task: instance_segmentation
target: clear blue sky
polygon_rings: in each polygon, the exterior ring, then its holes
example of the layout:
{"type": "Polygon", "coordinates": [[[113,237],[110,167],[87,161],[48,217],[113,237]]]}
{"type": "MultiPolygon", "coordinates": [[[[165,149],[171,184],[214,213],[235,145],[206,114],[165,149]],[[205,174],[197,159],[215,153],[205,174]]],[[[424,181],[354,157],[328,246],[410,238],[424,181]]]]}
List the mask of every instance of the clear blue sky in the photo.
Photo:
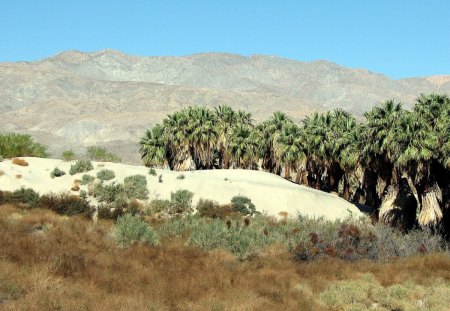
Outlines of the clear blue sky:
{"type": "Polygon", "coordinates": [[[25,60],[30,61],[53,55],[64,50],[75,49],[83,51],[92,51],[109,48],[136,55],[183,55],[202,52],[227,52],[247,55],[256,54],[269,54],[305,61],[324,59],[347,66],[364,68],[396,78],[450,73],[450,0],[384,0],[272,1],[220,0],[202,1],[176,0],[172,1],[110,0],[0,0],[0,62],[25,60]]]}

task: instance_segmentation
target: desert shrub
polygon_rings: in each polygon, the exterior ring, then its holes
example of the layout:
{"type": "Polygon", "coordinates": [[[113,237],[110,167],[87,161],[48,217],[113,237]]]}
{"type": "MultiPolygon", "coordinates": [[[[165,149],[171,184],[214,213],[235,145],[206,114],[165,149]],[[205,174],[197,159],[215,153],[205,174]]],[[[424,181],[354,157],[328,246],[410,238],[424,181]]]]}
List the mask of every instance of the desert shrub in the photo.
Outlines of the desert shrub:
{"type": "Polygon", "coordinates": [[[27,161],[23,159],[18,158],[14,158],[13,160],[12,158],[12,163],[20,166],[27,166],[29,165],[27,161]]]}
{"type": "Polygon", "coordinates": [[[147,181],[146,177],[142,175],[131,175],[133,176],[129,176],[124,179],[124,185],[125,193],[128,199],[148,199],[147,181]]]}
{"type": "Polygon", "coordinates": [[[143,205],[139,202],[135,200],[128,201],[125,207],[125,211],[128,215],[129,214],[136,216],[142,216],[143,214],[143,205]]]}
{"type": "Polygon", "coordinates": [[[4,161],[3,160],[3,156],[1,154],[0,156],[0,162],[4,161]]]}
{"type": "Polygon", "coordinates": [[[4,158],[25,157],[42,157],[44,158],[48,156],[45,146],[38,143],[34,142],[30,135],[24,134],[9,133],[7,134],[0,134],[0,153],[4,158]]]}
{"type": "Polygon", "coordinates": [[[157,199],[150,201],[150,207],[148,211],[151,215],[152,214],[163,212],[167,212],[170,210],[171,204],[169,200],[157,199]]]}
{"type": "Polygon", "coordinates": [[[163,183],[163,176],[161,173],[158,178],[158,182],[161,183],[163,183]]]}
{"type": "Polygon", "coordinates": [[[3,176],[5,174],[4,171],[0,170],[0,176],[3,176]]]}
{"type": "Polygon", "coordinates": [[[91,161],[87,160],[77,160],[75,164],[71,166],[69,171],[70,175],[73,175],[79,173],[86,172],[94,169],[91,161]]]}
{"type": "Polygon", "coordinates": [[[110,180],[114,178],[115,178],[115,174],[112,170],[106,169],[102,169],[104,170],[100,170],[97,174],[97,178],[104,181],[110,180]]]}
{"type": "Polygon", "coordinates": [[[50,176],[51,178],[60,177],[66,174],[65,172],[56,167],[55,167],[51,173],[50,172],[50,176]]]}
{"type": "Polygon", "coordinates": [[[22,188],[16,190],[12,192],[2,192],[2,195],[0,197],[0,202],[2,203],[19,204],[19,203],[24,204],[31,208],[38,207],[40,198],[39,193],[30,188],[26,188],[22,187],[22,188]]]}
{"type": "Polygon", "coordinates": [[[21,179],[23,176],[21,174],[17,174],[14,176],[18,179],[21,179]]]}
{"type": "Polygon", "coordinates": [[[154,168],[150,168],[149,170],[149,174],[152,176],[156,176],[157,174],[156,170],[154,168]]]}
{"type": "Polygon", "coordinates": [[[114,230],[114,237],[117,243],[122,247],[127,247],[138,241],[146,244],[154,246],[158,244],[157,236],[155,232],[148,224],[143,221],[137,216],[126,214],[118,219],[116,226],[114,230]]]}
{"type": "Polygon", "coordinates": [[[82,177],[80,184],[82,185],[86,185],[94,181],[96,179],[92,176],[87,174],[84,174],[82,177]]]}
{"type": "Polygon", "coordinates": [[[182,238],[191,231],[190,229],[198,225],[199,219],[194,215],[189,215],[183,218],[179,217],[170,218],[157,228],[158,235],[162,237],[175,238],[182,238]]]}
{"type": "Polygon", "coordinates": [[[216,218],[220,218],[223,219],[230,216],[234,216],[235,213],[233,207],[230,205],[221,205],[218,203],[212,200],[202,199],[200,199],[196,207],[198,215],[202,217],[216,218]]]}
{"type": "Polygon", "coordinates": [[[234,196],[231,201],[231,203],[233,207],[236,211],[241,213],[245,215],[252,215],[256,213],[255,205],[250,201],[252,200],[244,196],[238,195],[240,196],[234,196]]]}
{"type": "Polygon", "coordinates": [[[121,158],[118,156],[112,153],[108,152],[105,148],[96,146],[91,146],[87,148],[87,152],[88,158],[95,161],[106,162],[121,162],[121,158]]]}
{"type": "Polygon", "coordinates": [[[61,157],[64,161],[72,161],[76,159],[76,155],[74,151],[72,150],[67,150],[62,152],[61,157]]]}
{"type": "Polygon", "coordinates": [[[88,195],[88,193],[84,190],[80,190],[79,194],[80,198],[85,199],[87,199],[88,195]]]}
{"type": "Polygon", "coordinates": [[[177,179],[180,180],[184,180],[185,179],[185,175],[183,174],[181,174],[177,176],[177,179]]]}
{"type": "Polygon", "coordinates": [[[99,219],[109,219],[116,220],[120,217],[122,217],[125,213],[123,207],[116,204],[109,204],[101,203],[97,208],[97,215],[99,219]]]}
{"type": "Polygon", "coordinates": [[[171,192],[171,213],[174,214],[184,214],[191,213],[192,211],[192,200],[194,193],[188,190],[178,190],[175,192],[171,192]]]}
{"type": "Polygon", "coordinates": [[[191,228],[191,234],[188,240],[188,244],[192,246],[199,247],[207,251],[215,249],[225,249],[237,255],[241,260],[253,255],[266,246],[274,242],[274,240],[269,236],[264,234],[259,227],[252,226],[249,222],[233,221],[229,220],[225,222],[219,219],[208,220],[204,219],[204,220],[191,228]]]}
{"type": "Polygon", "coordinates": [[[89,203],[85,200],[77,196],[74,196],[67,193],[63,193],[59,194],[46,194],[41,197],[39,201],[39,207],[47,208],[59,214],[69,216],[79,215],[80,214],[88,217],[92,215],[93,210],[89,203]]]}
{"type": "Polygon", "coordinates": [[[88,188],[89,194],[96,198],[100,202],[104,202],[108,203],[117,202],[126,202],[126,196],[123,184],[113,182],[106,185],[100,182],[96,183],[92,183],[88,188]]]}

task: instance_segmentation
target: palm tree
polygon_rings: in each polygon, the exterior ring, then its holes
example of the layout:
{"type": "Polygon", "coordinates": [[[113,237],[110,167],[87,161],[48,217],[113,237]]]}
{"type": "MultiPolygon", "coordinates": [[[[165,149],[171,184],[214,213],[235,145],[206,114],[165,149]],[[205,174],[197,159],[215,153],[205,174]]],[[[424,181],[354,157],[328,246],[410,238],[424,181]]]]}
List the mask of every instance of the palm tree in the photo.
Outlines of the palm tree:
{"type": "Polygon", "coordinates": [[[396,181],[391,179],[398,177],[394,174],[394,163],[395,159],[389,151],[389,143],[393,141],[395,129],[398,125],[400,120],[405,112],[402,107],[402,103],[396,103],[392,100],[384,102],[381,106],[373,107],[370,111],[365,113],[366,122],[362,138],[365,143],[361,151],[361,163],[365,168],[362,189],[364,191],[366,199],[365,204],[378,208],[381,204],[381,196],[386,193],[391,183],[396,181]]]}
{"type": "Polygon", "coordinates": [[[229,145],[230,149],[230,153],[236,167],[241,168],[255,168],[257,164],[257,160],[258,144],[259,138],[257,137],[257,133],[253,128],[248,125],[240,124],[234,127],[230,137],[230,141],[229,145]]]}
{"type": "Polygon", "coordinates": [[[228,169],[230,163],[229,142],[229,137],[231,132],[233,128],[237,122],[237,115],[233,109],[229,106],[223,105],[215,108],[215,112],[217,117],[217,126],[218,132],[217,147],[219,159],[219,167],[222,168],[228,169]]]}
{"type": "Polygon", "coordinates": [[[168,161],[169,165],[172,170],[191,170],[195,169],[195,164],[191,153],[190,146],[191,129],[189,125],[189,120],[187,110],[183,110],[167,116],[167,118],[163,120],[163,124],[165,131],[165,135],[168,146],[168,161]]]}
{"type": "Polygon", "coordinates": [[[204,107],[196,107],[188,109],[188,117],[190,149],[197,169],[209,169],[213,167],[214,157],[214,153],[218,139],[217,119],[215,113],[204,107]]]}
{"type": "Polygon", "coordinates": [[[280,175],[282,166],[281,165],[281,159],[277,156],[276,147],[276,142],[280,134],[283,127],[287,124],[292,124],[293,122],[283,113],[277,110],[272,116],[272,118],[258,126],[257,129],[262,137],[261,156],[263,160],[262,165],[263,169],[276,174],[280,175]]]}
{"type": "Polygon", "coordinates": [[[163,167],[167,165],[167,159],[166,140],[164,134],[164,129],[161,125],[157,124],[152,128],[147,130],[144,135],[141,139],[139,143],[140,147],[141,158],[145,166],[153,167],[154,166],[159,167],[163,167]]]}
{"type": "Polygon", "coordinates": [[[281,129],[280,134],[277,136],[275,144],[275,150],[276,156],[285,166],[285,178],[290,180],[291,176],[291,169],[296,168],[299,161],[305,156],[301,142],[298,126],[293,123],[286,123],[281,129]]]}

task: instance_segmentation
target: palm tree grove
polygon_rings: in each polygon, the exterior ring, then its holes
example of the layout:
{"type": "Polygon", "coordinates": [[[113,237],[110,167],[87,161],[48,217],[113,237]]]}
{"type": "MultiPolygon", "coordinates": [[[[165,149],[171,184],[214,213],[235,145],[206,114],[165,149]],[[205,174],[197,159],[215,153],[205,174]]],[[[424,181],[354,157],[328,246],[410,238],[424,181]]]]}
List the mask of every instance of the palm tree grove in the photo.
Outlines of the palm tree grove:
{"type": "Polygon", "coordinates": [[[305,118],[299,126],[284,113],[276,111],[271,118],[258,124],[254,124],[251,114],[245,111],[236,111],[228,106],[217,106],[214,110],[204,107],[189,107],[169,115],[160,123],[147,130],[140,142],[140,152],[143,163],[148,167],[167,168],[180,171],[208,169],[239,169],[262,170],[279,175],[296,183],[324,191],[337,193],[348,201],[372,208],[372,214],[375,219],[406,231],[413,228],[426,227],[448,234],[450,225],[449,198],[450,194],[450,99],[446,94],[421,94],[417,99],[412,110],[405,109],[401,103],[389,100],[365,113],[364,120],[359,120],[344,110],[338,109],[324,113],[315,113],[305,118]]]}

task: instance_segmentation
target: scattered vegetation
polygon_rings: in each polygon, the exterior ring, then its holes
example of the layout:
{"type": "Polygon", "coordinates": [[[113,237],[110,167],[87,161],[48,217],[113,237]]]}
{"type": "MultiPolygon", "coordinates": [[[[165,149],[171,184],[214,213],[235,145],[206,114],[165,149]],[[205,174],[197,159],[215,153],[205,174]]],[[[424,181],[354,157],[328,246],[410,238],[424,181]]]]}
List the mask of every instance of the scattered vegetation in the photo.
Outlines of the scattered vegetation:
{"type": "Polygon", "coordinates": [[[194,195],[194,193],[190,191],[186,190],[178,190],[174,192],[171,192],[171,208],[170,213],[172,214],[176,214],[181,215],[188,214],[192,212],[192,199],[194,195]]]}
{"type": "Polygon", "coordinates": [[[231,203],[232,206],[236,211],[245,215],[250,215],[250,216],[256,213],[256,209],[254,204],[252,203],[250,199],[244,196],[239,195],[232,198],[231,203]]]}
{"type": "Polygon", "coordinates": [[[95,179],[96,178],[92,176],[87,174],[84,174],[82,177],[80,184],[82,185],[86,185],[94,181],[95,179]]]}
{"type": "Polygon", "coordinates": [[[112,170],[106,169],[101,169],[97,174],[97,178],[103,181],[111,180],[111,179],[115,178],[115,174],[112,170]]]}
{"type": "Polygon", "coordinates": [[[64,161],[72,161],[77,159],[77,157],[74,151],[72,150],[67,150],[62,152],[61,156],[64,161]]]}
{"type": "Polygon", "coordinates": [[[156,176],[157,174],[156,170],[154,168],[150,168],[149,170],[149,174],[152,176],[156,176]]]}
{"type": "Polygon", "coordinates": [[[64,171],[56,167],[55,167],[50,174],[50,176],[51,178],[60,177],[66,174],[64,171]]]}
{"type": "Polygon", "coordinates": [[[9,133],[7,134],[0,134],[0,154],[3,158],[26,157],[42,157],[44,158],[48,156],[45,146],[38,143],[34,142],[31,136],[24,134],[9,133]]]}
{"type": "Polygon", "coordinates": [[[86,172],[94,169],[91,161],[89,160],[77,160],[75,164],[71,165],[69,172],[71,176],[72,175],[79,173],[86,172]]]}
{"type": "Polygon", "coordinates": [[[133,176],[129,176],[125,177],[124,182],[124,187],[126,195],[129,199],[140,199],[144,200],[148,198],[147,181],[146,177],[142,175],[131,175],[133,176]]]}
{"type": "Polygon", "coordinates": [[[102,162],[121,162],[121,158],[115,154],[108,152],[105,148],[96,146],[91,146],[87,148],[87,155],[90,160],[102,162]]]}
{"type": "Polygon", "coordinates": [[[125,214],[124,216],[118,218],[117,224],[114,231],[114,237],[118,244],[122,247],[128,247],[135,242],[141,242],[145,244],[152,245],[154,246],[158,244],[157,237],[155,232],[147,223],[143,221],[137,216],[129,214],[125,214]]]}
{"type": "Polygon", "coordinates": [[[93,210],[92,206],[85,200],[77,196],[71,195],[67,193],[62,193],[60,194],[48,194],[42,195],[39,201],[39,206],[44,207],[62,215],[68,216],[81,215],[87,217],[91,217],[93,210]]]}
{"type": "Polygon", "coordinates": [[[25,188],[23,187],[19,189],[12,192],[4,191],[0,191],[0,204],[10,203],[11,204],[24,204],[32,208],[40,206],[39,205],[40,194],[30,188],[25,188]]]}

